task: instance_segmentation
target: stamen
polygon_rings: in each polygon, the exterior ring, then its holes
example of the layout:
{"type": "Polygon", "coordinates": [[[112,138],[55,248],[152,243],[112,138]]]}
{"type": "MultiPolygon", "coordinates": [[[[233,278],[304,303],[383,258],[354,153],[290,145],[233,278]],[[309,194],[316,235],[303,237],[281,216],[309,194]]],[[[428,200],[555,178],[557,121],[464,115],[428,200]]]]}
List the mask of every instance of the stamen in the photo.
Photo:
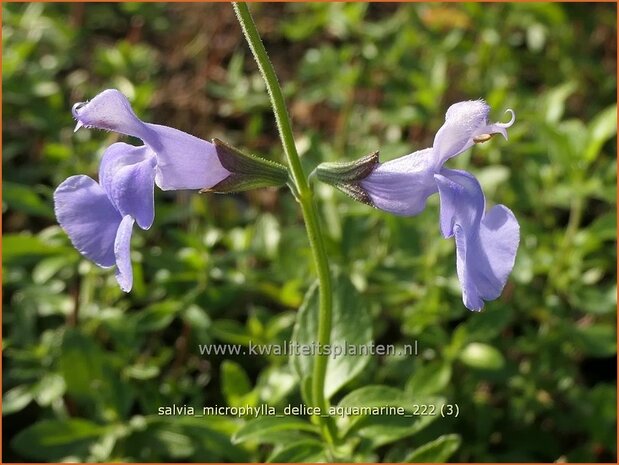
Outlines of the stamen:
{"type": "Polygon", "coordinates": [[[475,143],[483,143],[491,139],[493,135],[494,134],[479,134],[481,135],[474,136],[473,141],[475,143]]]}

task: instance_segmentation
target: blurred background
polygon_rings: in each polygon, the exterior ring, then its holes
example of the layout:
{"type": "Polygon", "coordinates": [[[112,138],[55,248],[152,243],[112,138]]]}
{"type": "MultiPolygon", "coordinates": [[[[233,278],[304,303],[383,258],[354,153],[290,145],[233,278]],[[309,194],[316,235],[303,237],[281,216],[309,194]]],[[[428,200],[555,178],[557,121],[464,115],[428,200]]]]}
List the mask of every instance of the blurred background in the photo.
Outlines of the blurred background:
{"type": "MultiPolygon", "coordinates": [[[[440,395],[461,408],[458,418],[438,419],[371,452],[353,451],[347,459],[371,461],[437,460],[466,461],[616,461],[616,4],[303,4],[252,4],[251,8],[287,97],[299,151],[309,172],[318,162],[350,160],[380,149],[383,161],[430,146],[450,103],[484,97],[492,107],[492,121],[506,121],[505,109],[512,108],[518,117],[507,142],[497,137],[448,162],[450,167],[470,170],[479,178],[489,204],[503,203],[513,210],[521,225],[521,243],[514,270],[501,298],[476,315],[464,308],[456,274],[454,244],[439,235],[437,195],[419,217],[399,218],[358,204],[328,186],[316,186],[332,263],[349,276],[371,311],[375,342],[420,345],[418,357],[372,357],[367,368],[344,389],[382,383],[408,392],[440,395]],[[438,455],[411,455],[411,450],[443,436],[449,445],[438,455]]],[[[273,456],[273,445],[229,440],[246,419],[219,417],[204,419],[157,415],[158,407],[255,404],[284,405],[300,401],[299,386],[285,357],[200,356],[198,343],[276,343],[290,339],[297,308],[315,277],[300,212],[288,190],[262,190],[236,195],[199,195],[194,192],[156,192],[156,220],[151,230],[133,232],[134,289],[128,296],[119,290],[111,271],[98,269],[75,251],[53,216],[52,192],[68,175],[87,174],[96,178],[99,158],[117,134],[83,129],[74,134],[71,106],[113,86],[126,94],[142,120],[168,125],[207,139],[216,137],[273,160],[284,160],[265,89],[229,4],[3,4],[2,76],[3,461],[263,461],[273,456]]]]}

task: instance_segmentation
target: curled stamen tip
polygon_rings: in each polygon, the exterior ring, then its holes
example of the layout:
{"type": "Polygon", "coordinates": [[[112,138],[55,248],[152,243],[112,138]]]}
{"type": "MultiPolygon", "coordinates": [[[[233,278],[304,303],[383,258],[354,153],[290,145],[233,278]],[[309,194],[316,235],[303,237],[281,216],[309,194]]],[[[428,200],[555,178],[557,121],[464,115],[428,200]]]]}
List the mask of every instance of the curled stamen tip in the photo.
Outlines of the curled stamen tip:
{"type": "Polygon", "coordinates": [[[512,126],[515,121],[515,113],[512,109],[508,109],[504,112],[506,113],[510,113],[511,114],[511,118],[509,122],[505,123],[496,123],[496,126],[504,128],[508,128],[512,126]]]}
{"type": "Polygon", "coordinates": [[[82,122],[81,121],[77,121],[77,123],[74,129],[74,133],[78,131],[80,128],[84,126],[82,122]]]}

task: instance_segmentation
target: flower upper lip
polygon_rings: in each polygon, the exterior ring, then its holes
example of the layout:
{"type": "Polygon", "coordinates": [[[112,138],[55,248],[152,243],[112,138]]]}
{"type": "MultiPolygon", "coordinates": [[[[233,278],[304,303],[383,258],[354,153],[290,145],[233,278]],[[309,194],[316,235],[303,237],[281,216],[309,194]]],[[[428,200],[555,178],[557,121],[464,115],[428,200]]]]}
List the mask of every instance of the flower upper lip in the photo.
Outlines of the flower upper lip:
{"type": "Polygon", "coordinates": [[[141,121],[135,114],[127,98],[117,89],[106,89],[87,102],[80,102],[73,105],[72,112],[77,121],[76,130],[82,127],[94,128],[117,132],[138,138],[153,150],[157,159],[156,176],[156,183],[162,190],[183,189],[197,190],[210,187],[222,181],[231,174],[219,162],[215,147],[212,143],[171,127],[141,121]]]}

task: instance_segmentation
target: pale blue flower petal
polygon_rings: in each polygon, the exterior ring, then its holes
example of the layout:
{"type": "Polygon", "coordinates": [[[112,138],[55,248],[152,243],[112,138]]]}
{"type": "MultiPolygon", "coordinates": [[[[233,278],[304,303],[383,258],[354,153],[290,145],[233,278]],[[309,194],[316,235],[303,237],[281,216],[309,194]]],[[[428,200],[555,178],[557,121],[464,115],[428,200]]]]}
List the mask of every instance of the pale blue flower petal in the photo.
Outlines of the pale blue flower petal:
{"type": "Polygon", "coordinates": [[[171,127],[141,122],[134,113],[128,100],[123,94],[114,89],[107,89],[88,102],[76,104],[72,112],[80,125],[109,130],[140,138],[155,154],[157,160],[156,175],[156,183],[163,190],[211,188],[226,178],[231,174],[221,165],[213,144],[171,127]]]}
{"type": "Polygon", "coordinates": [[[478,181],[473,175],[465,171],[442,168],[434,177],[438,186],[440,198],[440,229],[444,237],[448,238],[454,235],[454,227],[457,223],[468,231],[474,229],[481,220],[485,206],[485,199],[478,181]]]}
{"type": "Polygon", "coordinates": [[[489,106],[482,100],[455,103],[446,112],[445,122],[436,134],[433,145],[436,154],[438,166],[442,166],[447,160],[463,152],[475,144],[475,137],[500,133],[507,139],[507,129],[515,122],[515,116],[512,110],[507,110],[513,116],[508,123],[488,123],[489,106]]]}
{"type": "Polygon", "coordinates": [[[135,147],[124,143],[114,143],[105,151],[100,164],[99,173],[99,181],[122,216],[131,214],[142,229],[149,229],[154,219],[154,184],[156,160],[154,154],[150,148],[146,146],[135,147]]]}
{"type": "Polygon", "coordinates": [[[478,311],[482,309],[486,300],[496,299],[501,293],[514,264],[519,241],[519,225],[512,212],[503,205],[496,205],[484,216],[485,201],[481,187],[475,178],[469,173],[462,171],[443,169],[435,175],[440,197],[440,222],[442,234],[446,237],[455,236],[457,259],[457,272],[461,285],[464,305],[471,310],[478,311]]]}
{"type": "Polygon", "coordinates": [[[484,276],[479,275],[476,280],[478,290],[484,300],[493,300],[499,297],[510,273],[513,269],[520,238],[519,224],[512,211],[504,205],[499,204],[489,210],[482,221],[480,231],[480,242],[486,255],[489,259],[488,263],[492,271],[484,276]]]}
{"type": "Polygon", "coordinates": [[[359,183],[370,197],[375,207],[398,215],[411,216],[420,213],[425,207],[427,198],[438,190],[433,176],[434,172],[434,157],[432,149],[425,149],[381,164],[366,178],[359,183]]]}
{"type": "Polygon", "coordinates": [[[116,273],[116,279],[121,288],[125,292],[130,292],[132,287],[133,279],[130,244],[134,219],[129,215],[125,215],[118,228],[114,244],[114,252],[117,266],[116,273]]]}
{"type": "Polygon", "coordinates": [[[105,190],[90,177],[83,175],[69,177],[59,185],[54,194],[55,213],[59,223],[66,232],[75,248],[82,254],[101,267],[110,267],[115,264],[114,245],[117,230],[122,218],[106,194],[105,190]]]}
{"type": "Polygon", "coordinates": [[[173,128],[154,124],[146,124],[151,131],[143,140],[153,149],[157,157],[157,171],[155,180],[159,188],[163,190],[192,189],[211,188],[232,174],[222,166],[219,160],[214,144],[173,128]]]}
{"type": "Polygon", "coordinates": [[[98,94],[90,101],[77,103],[73,106],[72,111],[74,117],[78,122],[78,127],[95,128],[116,132],[140,138],[142,139],[148,132],[148,129],[143,122],[138,119],[126,97],[119,91],[115,89],[107,89],[98,94]]]}

